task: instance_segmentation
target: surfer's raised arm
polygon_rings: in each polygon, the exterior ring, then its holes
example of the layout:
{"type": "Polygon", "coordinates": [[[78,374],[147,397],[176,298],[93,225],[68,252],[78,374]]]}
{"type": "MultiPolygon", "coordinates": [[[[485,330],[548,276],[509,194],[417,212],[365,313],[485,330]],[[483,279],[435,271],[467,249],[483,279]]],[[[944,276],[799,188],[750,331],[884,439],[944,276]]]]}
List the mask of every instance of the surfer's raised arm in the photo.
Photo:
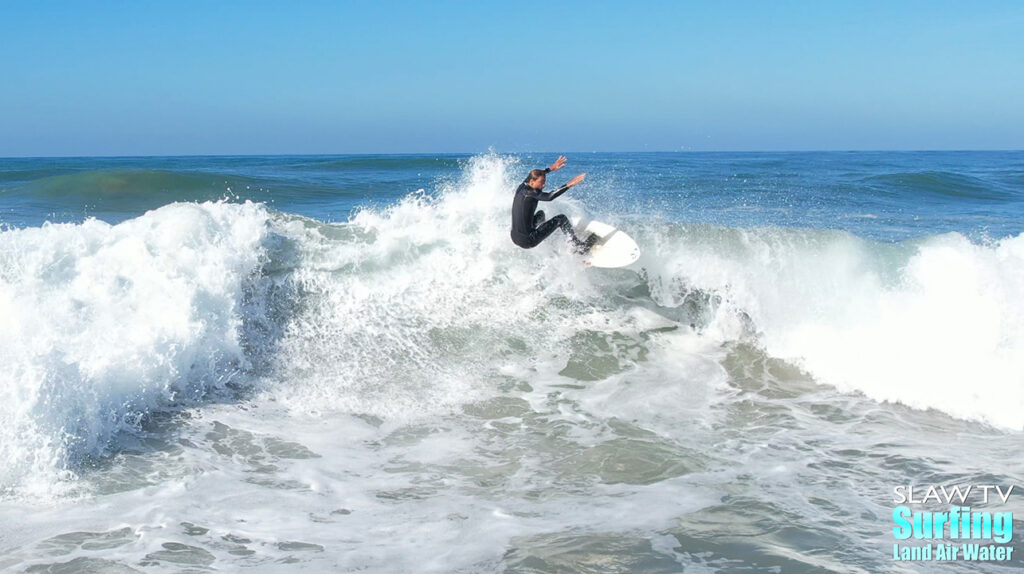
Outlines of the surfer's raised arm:
{"type": "Polygon", "coordinates": [[[584,180],[586,173],[578,175],[564,185],[552,192],[547,193],[539,191],[535,192],[534,197],[540,201],[550,201],[558,197],[570,189],[584,180]]]}

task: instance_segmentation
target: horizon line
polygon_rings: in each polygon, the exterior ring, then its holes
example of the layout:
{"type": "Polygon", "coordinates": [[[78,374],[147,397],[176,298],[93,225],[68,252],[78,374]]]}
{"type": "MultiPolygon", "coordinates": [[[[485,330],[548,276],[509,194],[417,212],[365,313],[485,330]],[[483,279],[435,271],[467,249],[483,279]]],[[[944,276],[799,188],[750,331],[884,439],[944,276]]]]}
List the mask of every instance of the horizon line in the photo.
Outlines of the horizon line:
{"type": "Polygon", "coordinates": [[[490,153],[519,155],[524,154],[637,154],[649,153],[654,154],[687,154],[691,153],[726,154],[813,153],[917,153],[1024,152],[1024,149],[998,148],[931,149],[803,149],[781,150],[688,150],[684,149],[664,150],[638,150],[592,151],[571,150],[565,151],[534,150],[496,151],[490,148],[486,151],[438,152],[370,152],[310,153],[244,153],[240,154],[224,153],[199,153],[136,155],[110,154],[88,155],[44,155],[0,156],[0,160],[57,159],[141,159],[176,158],[305,157],[374,156],[467,156],[482,155],[490,153]]]}

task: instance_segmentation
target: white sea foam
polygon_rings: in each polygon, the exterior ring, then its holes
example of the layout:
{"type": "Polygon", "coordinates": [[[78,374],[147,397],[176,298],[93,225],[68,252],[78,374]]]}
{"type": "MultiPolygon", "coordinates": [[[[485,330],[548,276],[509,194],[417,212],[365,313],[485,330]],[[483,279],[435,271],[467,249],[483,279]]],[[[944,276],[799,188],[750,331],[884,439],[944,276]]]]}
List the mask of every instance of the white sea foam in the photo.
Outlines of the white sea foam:
{"type": "Polygon", "coordinates": [[[596,293],[581,267],[567,265],[572,259],[558,239],[527,254],[508,241],[508,210],[511,162],[494,155],[471,159],[460,180],[449,183],[436,197],[416,193],[383,210],[362,210],[346,224],[306,226],[297,221],[280,228],[301,245],[293,280],[303,288],[303,307],[292,319],[277,349],[276,372],[281,379],[274,396],[300,410],[339,410],[388,417],[416,416],[444,411],[477,397],[500,352],[515,338],[535,343],[549,342],[581,326],[568,318],[579,315],[550,308],[550,298],[560,295],[586,296],[587,290],[596,293]]]}
{"type": "Polygon", "coordinates": [[[1017,429],[1024,428],[1024,306],[1024,236],[1010,237],[986,246],[975,244],[955,232],[899,245],[873,243],[842,232],[767,229],[745,230],[702,228],[670,237],[656,237],[642,262],[651,272],[654,298],[666,305],[678,305],[679,281],[692,289],[709,290],[723,297],[717,316],[706,333],[726,340],[743,337],[741,315],[749,317],[756,331],[756,340],[772,355],[792,361],[813,374],[817,380],[845,391],[859,391],[878,400],[894,401],[920,408],[935,408],[956,416],[1017,429]]]}
{"type": "Polygon", "coordinates": [[[257,204],[173,204],[115,226],[97,220],[6,231],[0,237],[0,361],[0,481],[8,486],[24,476],[47,476],[77,456],[100,453],[112,435],[160,404],[200,398],[208,389],[223,385],[245,360],[239,341],[240,316],[237,310],[246,278],[259,269],[261,258],[260,242],[265,232],[266,210],[257,204]]]}
{"type": "MultiPolygon", "coordinates": [[[[1017,294],[1024,292],[1024,235],[982,245],[955,233],[895,244],[875,242],[837,231],[765,228],[743,229],[658,223],[635,230],[646,253],[637,266],[643,269],[655,301],[664,307],[676,307],[696,291],[705,291],[712,319],[702,326],[701,335],[721,342],[751,339],[772,355],[800,365],[822,383],[919,408],[936,408],[955,416],[1024,429],[1024,306],[1017,294]]],[[[461,179],[431,201],[415,195],[384,211],[362,211],[349,225],[360,231],[361,243],[349,243],[341,253],[326,243],[321,252],[348,259],[335,261],[335,267],[372,268],[372,272],[308,276],[329,297],[287,344],[317,339],[312,352],[309,345],[282,354],[288,360],[307,360],[317,352],[344,358],[332,372],[337,378],[378,382],[400,371],[410,380],[414,371],[447,383],[359,408],[407,410],[430,402],[458,404],[467,400],[470,382],[485,368],[487,349],[501,346],[499,338],[518,334],[537,344],[536,358],[581,330],[630,330],[637,321],[632,310],[611,306],[604,296],[623,287],[620,274],[588,271],[574,264],[558,240],[526,252],[512,248],[507,240],[508,194],[515,181],[514,164],[492,155],[472,159],[461,179]],[[411,361],[391,363],[388,375],[367,376],[367,362],[351,355],[352,333],[358,332],[364,349],[391,345],[411,361]],[[466,338],[452,344],[488,343],[474,352],[458,353],[430,338],[439,333],[462,333],[466,338]],[[563,297],[591,306],[568,313],[553,303],[563,297]]],[[[352,400],[354,394],[324,388],[320,401],[352,400]]],[[[567,197],[560,207],[576,214],[580,207],[567,197]]],[[[595,214],[615,221],[617,214],[595,214]]],[[[302,274],[315,267],[302,265],[302,274]]]]}
{"type": "MultiPolygon", "coordinates": [[[[633,272],[585,269],[557,238],[527,252],[508,241],[508,206],[520,165],[490,154],[469,160],[461,177],[432,196],[416,193],[385,209],[360,211],[347,223],[330,225],[271,211],[257,204],[172,204],[112,227],[99,221],[5,231],[0,239],[0,439],[0,483],[31,489],[32,477],[51,477],[79,456],[101,453],[111,437],[149,411],[200,398],[235,376],[259,381],[268,398],[301,412],[339,411],[395,419],[446,412],[493,393],[495,381],[527,379],[546,365],[566,364],[576,345],[606,344],[614,332],[636,341],[647,336],[649,375],[720,386],[725,372],[714,367],[720,342],[753,341],[771,355],[799,364],[819,381],[844,390],[1013,428],[1024,428],[1024,313],[1019,295],[1024,289],[1024,235],[981,246],[954,233],[901,244],[874,243],[845,233],[816,230],[746,229],[655,223],[631,228],[645,253],[633,272]],[[690,322],[675,312],[703,292],[697,330],[649,337],[643,333],[690,322]],[[634,306],[635,288],[646,282],[652,299],[634,306]],[[271,341],[246,340],[260,329],[274,333],[271,341]],[[282,309],[271,311],[271,296],[287,298],[282,309]]],[[[616,389],[595,382],[594,406],[639,418],[651,399],[619,401],[616,389]]],[[[690,386],[688,409],[713,400],[704,388],[690,386]]],[[[581,212],[569,196],[547,210],[581,212]]],[[[652,397],[680,397],[679,388],[656,388],[652,397]]],[[[592,214],[616,222],[616,213],[592,214]]]]}

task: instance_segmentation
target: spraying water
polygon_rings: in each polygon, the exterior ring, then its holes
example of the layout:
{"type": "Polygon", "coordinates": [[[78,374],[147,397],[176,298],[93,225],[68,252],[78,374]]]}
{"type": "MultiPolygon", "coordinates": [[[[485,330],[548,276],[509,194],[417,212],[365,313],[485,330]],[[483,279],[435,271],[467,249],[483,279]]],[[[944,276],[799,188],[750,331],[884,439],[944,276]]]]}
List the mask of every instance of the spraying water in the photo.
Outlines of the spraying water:
{"type": "MultiPolygon", "coordinates": [[[[627,227],[643,249],[642,259],[629,270],[587,270],[557,236],[532,251],[519,250],[507,240],[510,193],[525,169],[518,159],[491,154],[465,159],[457,175],[383,203],[366,203],[337,223],[286,209],[309,197],[256,202],[201,197],[111,219],[12,227],[0,233],[0,481],[7,504],[2,523],[25,527],[7,540],[7,564],[49,564],[41,545],[61,546],[63,558],[160,569],[178,564],[252,566],[293,561],[372,570],[555,570],[568,564],[613,562],[632,571],[675,571],[680,565],[718,569],[740,554],[752,564],[792,571],[877,569],[888,485],[930,475],[1020,477],[1018,433],[1024,426],[1024,235],[979,240],[955,230],[890,241],[837,229],[695,222],[673,217],[671,206],[653,213],[654,191],[640,209],[617,209],[598,180],[592,195],[558,200],[570,216],[588,213],[627,227]],[[111,550],[97,554],[67,532],[97,531],[111,550]],[[805,552],[819,546],[849,548],[829,555],[805,552]],[[21,504],[45,509],[26,519],[21,504]],[[829,526],[839,516],[855,527],[829,526]]],[[[190,194],[205,186],[189,177],[190,194]]],[[[975,189],[971,200],[993,200],[975,189]]]]}

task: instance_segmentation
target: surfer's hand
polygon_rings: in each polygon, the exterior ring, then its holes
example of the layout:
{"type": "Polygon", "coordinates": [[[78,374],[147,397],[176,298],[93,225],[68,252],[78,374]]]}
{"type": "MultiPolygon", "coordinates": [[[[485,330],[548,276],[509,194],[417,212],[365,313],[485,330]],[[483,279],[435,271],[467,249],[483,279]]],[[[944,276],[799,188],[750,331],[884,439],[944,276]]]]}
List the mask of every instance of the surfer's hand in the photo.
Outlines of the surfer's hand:
{"type": "Polygon", "coordinates": [[[578,175],[572,179],[566,184],[568,187],[572,187],[582,182],[585,178],[586,173],[583,173],[578,175]]]}
{"type": "Polygon", "coordinates": [[[562,168],[565,164],[567,160],[565,156],[559,156],[553,164],[549,168],[550,171],[556,171],[562,168]]]}

